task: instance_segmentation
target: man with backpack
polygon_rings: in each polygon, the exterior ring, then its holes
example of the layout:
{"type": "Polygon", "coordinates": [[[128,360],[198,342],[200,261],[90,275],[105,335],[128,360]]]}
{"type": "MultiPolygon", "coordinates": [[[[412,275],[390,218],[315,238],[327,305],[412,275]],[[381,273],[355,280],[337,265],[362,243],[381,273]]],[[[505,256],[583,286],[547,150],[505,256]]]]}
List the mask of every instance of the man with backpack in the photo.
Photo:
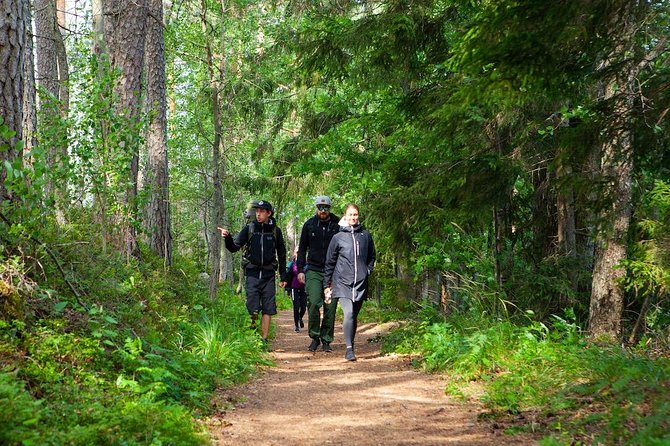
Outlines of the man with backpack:
{"type": "Polygon", "coordinates": [[[301,233],[297,257],[298,279],[301,283],[305,283],[308,299],[308,334],[312,340],[308,348],[309,351],[315,352],[321,343],[324,352],[332,352],[331,342],[334,336],[334,327],[337,304],[337,298],[328,303],[324,302],[323,278],[326,255],[330,241],[339,230],[339,217],[330,213],[331,203],[330,197],[320,196],[315,199],[316,214],[304,223],[301,233]],[[324,308],[322,321],[319,309],[324,308]]]}
{"type": "Polygon", "coordinates": [[[267,339],[272,315],[277,315],[275,285],[275,271],[279,270],[281,288],[286,285],[286,250],[281,229],[277,227],[275,220],[272,216],[274,211],[269,202],[263,200],[252,203],[255,210],[256,220],[250,222],[244,226],[237,236],[233,237],[226,228],[218,228],[225,242],[226,249],[234,253],[244,248],[243,257],[243,262],[245,274],[246,302],[247,309],[252,318],[252,327],[255,327],[259,312],[261,316],[261,336],[266,347],[269,348],[267,339]]]}

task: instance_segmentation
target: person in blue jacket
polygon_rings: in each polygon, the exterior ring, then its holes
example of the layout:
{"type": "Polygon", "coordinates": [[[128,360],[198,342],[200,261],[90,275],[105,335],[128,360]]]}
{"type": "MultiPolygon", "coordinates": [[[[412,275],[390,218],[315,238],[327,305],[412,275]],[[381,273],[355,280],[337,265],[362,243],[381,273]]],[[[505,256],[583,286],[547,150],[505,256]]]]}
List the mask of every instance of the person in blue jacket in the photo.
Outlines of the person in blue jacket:
{"type": "Polygon", "coordinates": [[[325,300],[338,299],[344,314],[343,329],[346,346],[345,359],[349,361],[355,361],[354,343],[357,327],[357,317],[368,294],[368,278],[374,268],[376,256],[374,243],[371,235],[359,222],[359,207],[354,204],[348,204],[345,213],[339,224],[341,229],[332,239],[327,250],[323,283],[325,300]]]}

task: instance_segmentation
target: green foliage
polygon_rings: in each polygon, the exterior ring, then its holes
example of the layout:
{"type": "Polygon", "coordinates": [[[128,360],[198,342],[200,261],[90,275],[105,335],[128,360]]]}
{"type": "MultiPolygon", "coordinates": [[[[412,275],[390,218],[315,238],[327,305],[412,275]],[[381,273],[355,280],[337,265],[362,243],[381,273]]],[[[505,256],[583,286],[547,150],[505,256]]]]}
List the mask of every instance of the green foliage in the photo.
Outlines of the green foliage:
{"type": "Polygon", "coordinates": [[[485,393],[481,398],[495,416],[503,418],[509,414],[533,413],[534,425],[520,428],[537,429],[539,424],[545,427],[543,431],[548,436],[541,444],[568,444],[581,441],[585,444],[661,444],[668,440],[667,422],[669,414],[667,381],[670,377],[670,361],[649,358],[643,348],[634,353],[617,348],[605,349],[587,343],[571,311],[563,317],[551,316],[551,325],[533,321],[518,325],[475,314],[460,315],[443,319],[425,307],[420,316],[384,337],[383,350],[409,354],[416,358],[415,363],[429,371],[445,371],[452,378],[445,392],[463,397],[467,395],[467,383],[473,379],[484,383],[485,393]]]}
{"type": "MultiPolygon", "coordinates": [[[[68,266],[70,283],[84,293],[76,299],[54,265],[46,260],[42,268],[50,279],[34,284],[22,319],[12,319],[7,312],[0,322],[0,369],[3,373],[0,393],[13,395],[17,412],[23,415],[2,426],[7,444],[90,444],[207,444],[207,439],[194,417],[211,411],[210,398],[215,389],[245,380],[261,365],[271,364],[262,350],[259,337],[248,329],[248,315],[243,301],[228,290],[222,291],[219,301],[210,302],[204,285],[199,281],[197,266],[177,256],[174,271],[165,271],[159,259],[153,259],[149,252],[143,253],[144,263],[129,264],[117,256],[100,249],[81,249],[81,245],[64,243],[67,248],[59,252],[60,261],[68,266]],[[40,422],[33,426],[30,422],[38,417],[40,422]]],[[[11,284],[26,283],[32,274],[18,259],[2,260],[3,277],[13,277],[11,284]]],[[[79,225],[71,225],[66,234],[76,239],[91,229],[81,220],[79,225]]],[[[58,235],[43,228],[44,238],[58,235]]]]}
{"type": "Polygon", "coordinates": [[[21,382],[17,380],[15,376],[6,372],[0,371],[0,441],[3,444],[35,444],[38,437],[34,427],[40,422],[40,405],[39,401],[35,401],[23,387],[21,382]]]}

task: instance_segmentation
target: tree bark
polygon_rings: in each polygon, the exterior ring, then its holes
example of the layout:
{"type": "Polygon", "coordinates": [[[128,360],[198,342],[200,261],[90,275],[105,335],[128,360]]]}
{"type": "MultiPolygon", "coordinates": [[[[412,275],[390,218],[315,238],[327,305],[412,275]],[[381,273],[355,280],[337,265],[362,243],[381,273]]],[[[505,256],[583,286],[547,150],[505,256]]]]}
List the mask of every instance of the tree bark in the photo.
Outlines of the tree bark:
{"type": "MultiPolygon", "coordinates": [[[[225,161],[223,143],[222,108],[220,100],[220,90],[225,78],[225,58],[223,48],[220,55],[218,67],[216,64],[211,41],[208,35],[207,3],[203,0],[201,4],[201,25],[202,31],[205,36],[205,46],[211,104],[213,116],[214,138],[212,145],[212,160],[213,168],[212,183],[213,189],[212,214],[212,227],[209,246],[209,254],[211,265],[209,296],[212,300],[216,298],[221,271],[220,267],[221,253],[221,238],[217,228],[223,224],[224,208],[222,185],[222,179],[225,174],[225,161]]],[[[221,21],[220,38],[222,48],[225,41],[223,20],[225,12],[225,5],[223,0],[220,4],[221,8],[219,12],[221,21]]]]}
{"type": "MultiPolygon", "coordinates": [[[[111,66],[119,71],[119,77],[114,86],[114,91],[118,101],[115,108],[118,115],[127,117],[128,126],[136,126],[139,121],[141,86],[141,76],[143,66],[147,16],[147,0],[103,0],[105,42],[111,66]]],[[[139,161],[139,142],[129,137],[125,147],[119,147],[115,150],[126,151],[130,159],[128,167],[128,183],[123,200],[125,207],[124,215],[117,215],[123,237],[121,249],[126,258],[139,257],[136,230],[133,222],[137,215],[137,200],[139,161]]]]}
{"type": "Polygon", "coordinates": [[[38,127],[42,135],[39,142],[46,150],[47,172],[48,177],[45,188],[45,196],[55,200],[57,221],[62,224],[65,222],[64,209],[67,205],[67,184],[63,179],[67,178],[63,169],[67,164],[67,129],[63,120],[67,115],[67,107],[62,101],[62,95],[67,96],[67,60],[63,38],[58,26],[57,19],[56,0],[35,0],[36,58],[37,83],[40,88],[37,96],[38,100],[38,127]]]}
{"type": "Polygon", "coordinates": [[[162,0],[149,0],[149,8],[151,13],[147,23],[146,54],[146,62],[145,66],[147,89],[146,97],[150,119],[147,138],[148,159],[147,174],[147,183],[150,189],[150,195],[146,213],[147,220],[146,225],[149,231],[149,246],[155,253],[163,258],[166,266],[170,266],[172,261],[172,240],[170,215],[167,139],[165,53],[163,30],[163,9],[162,0]]]}
{"type": "Polygon", "coordinates": [[[34,56],[34,45],[32,27],[32,15],[31,6],[29,1],[23,1],[26,28],[24,67],[24,85],[23,108],[23,138],[25,143],[24,148],[24,162],[30,163],[31,161],[27,154],[31,152],[36,145],[36,141],[35,136],[37,128],[37,114],[36,91],[35,69],[34,56]]]}
{"type": "MultiPolygon", "coordinates": [[[[7,150],[0,150],[0,167],[5,161],[14,162],[20,155],[16,148],[16,143],[22,139],[23,133],[23,99],[24,77],[24,57],[26,33],[25,12],[24,0],[0,0],[0,10],[4,12],[0,16],[0,113],[4,124],[15,134],[7,138],[0,137],[0,144],[8,145],[7,150]]],[[[7,171],[3,166],[0,170],[0,203],[5,200],[14,198],[6,189],[4,182],[7,176],[7,171]]]]}
{"type": "MultiPolygon", "coordinates": [[[[606,106],[606,125],[601,146],[600,176],[604,184],[601,200],[605,207],[600,216],[596,241],[589,320],[589,333],[592,338],[619,342],[622,336],[624,301],[624,293],[619,280],[626,274],[621,264],[627,257],[627,236],[631,218],[632,208],[633,141],[632,126],[634,111],[635,81],[640,71],[650,59],[644,58],[638,65],[633,58],[637,23],[635,19],[637,5],[633,2],[624,2],[609,20],[614,42],[612,49],[601,65],[601,71],[608,74],[604,76],[602,101],[606,106]]],[[[665,37],[648,56],[659,50],[658,45],[665,45],[665,37]]]]}

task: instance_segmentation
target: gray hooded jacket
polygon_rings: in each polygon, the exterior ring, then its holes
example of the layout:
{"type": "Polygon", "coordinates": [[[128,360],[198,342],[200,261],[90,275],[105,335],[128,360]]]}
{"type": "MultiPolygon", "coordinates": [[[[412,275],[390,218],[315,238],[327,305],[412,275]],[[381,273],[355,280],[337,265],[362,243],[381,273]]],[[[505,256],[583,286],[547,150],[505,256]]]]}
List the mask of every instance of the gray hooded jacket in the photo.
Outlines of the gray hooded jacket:
{"type": "Polygon", "coordinates": [[[334,235],[329,245],[326,257],[323,288],[332,287],[332,297],[337,298],[346,298],[356,301],[367,299],[368,278],[374,267],[376,256],[374,244],[370,233],[362,225],[358,225],[341,227],[340,232],[334,235]]]}

